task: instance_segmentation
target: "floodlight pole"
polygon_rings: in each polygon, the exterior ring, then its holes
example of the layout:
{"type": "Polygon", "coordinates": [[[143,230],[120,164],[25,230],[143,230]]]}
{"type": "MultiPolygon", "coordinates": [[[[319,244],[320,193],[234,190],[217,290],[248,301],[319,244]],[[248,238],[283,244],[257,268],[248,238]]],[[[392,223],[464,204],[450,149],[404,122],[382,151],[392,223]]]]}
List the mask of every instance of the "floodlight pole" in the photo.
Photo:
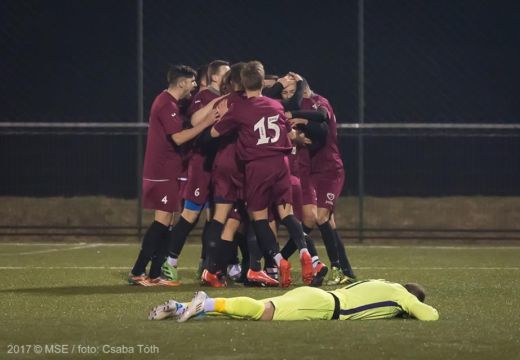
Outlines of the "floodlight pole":
{"type": "MultiPolygon", "coordinates": [[[[358,0],[358,123],[363,125],[365,118],[365,90],[364,37],[364,0],[358,0]]],[[[364,150],[363,135],[361,131],[358,137],[358,232],[359,242],[363,242],[364,238],[364,155],[364,150]]]]}
{"type": "MultiPolygon", "coordinates": [[[[144,100],[143,99],[143,0],[137,0],[137,53],[136,57],[137,73],[137,120],[140,124],[144,122],[143,104],[144,100]]],[[[137,235],[138,241],[141,241],[142,233],[142,199],[141,201],[142,193],[142,176],[143,154],[143,135],[138,132],[137,139],[136,173],[137,195],[137,207],[136,211],[137,215],[136,221],[137,229],[137,235]]]]}

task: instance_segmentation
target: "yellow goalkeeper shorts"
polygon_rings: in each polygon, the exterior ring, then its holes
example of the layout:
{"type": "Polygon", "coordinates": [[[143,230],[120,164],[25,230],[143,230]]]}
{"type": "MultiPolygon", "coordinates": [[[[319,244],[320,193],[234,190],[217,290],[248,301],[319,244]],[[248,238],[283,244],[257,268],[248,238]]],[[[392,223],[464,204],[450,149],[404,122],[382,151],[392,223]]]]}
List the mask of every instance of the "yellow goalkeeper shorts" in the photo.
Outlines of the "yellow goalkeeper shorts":
{"type": "Polygon", "coordinates": [[[281,296],[265,299],[264,302],[270,301],[274,304],[275,308],[273,320],[330,320],[334,312],[335,305],[333,296],[329,293],[320,289],[312,287],[300,287],[287,292],[281,296]]]}

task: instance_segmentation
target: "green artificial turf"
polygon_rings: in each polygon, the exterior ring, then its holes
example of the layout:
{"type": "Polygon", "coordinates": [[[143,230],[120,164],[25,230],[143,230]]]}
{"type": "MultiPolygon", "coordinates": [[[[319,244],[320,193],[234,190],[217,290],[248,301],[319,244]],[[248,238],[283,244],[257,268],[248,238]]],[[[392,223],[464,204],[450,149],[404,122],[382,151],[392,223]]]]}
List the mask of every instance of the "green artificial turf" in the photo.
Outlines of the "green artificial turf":
{"type": "MultiPolygon", "coordinates": [[[[180,260],[180,273],[184,284],[177,288],[156,287],[148,288],[125,285],[126,275],[138,252],[139,244],[104,245],[100,244],[0,244],[0,359],[98,358],[223,359],[455,359],[520,359],[520,247],[486,247],[356,246],[349,249],[350,257],[359,278],[381,278],[398,282],[420,282],[427,290],[426,302],[440,310],[440,320],[436,322],[421,322],[414,320],[334,321],[258,322],[205,317],[182,324],[171,321],[148,321],[147,315],[150,308],[170,298],[188,301],[199,286],[193,278],[200,247],[187,245],[180,260]],[[138,345],[155,345],[155,354],[139,353],[138,345]],[[123,351],[133,348],[134,354],[106,354],[102,350],[123,351]],[[90,350],[98,354],[77,354],[79,345],[90,350]],[[44,354],[36,354],[34,345],[42,346],[44,354]],[[50,354],[50,344],[55,352],[61,349],[65,354],[50,354]]],[[[246,288],[238,285],[223,289],[206,289],[211,296],[248,296],[260,298],[281,294],[283,289],[246,288]]],[[[293,276],[300,285],[298,261],[293,259],[293,276]]],[[[317,248],[324,255],[324,248],[317,248]]]]}

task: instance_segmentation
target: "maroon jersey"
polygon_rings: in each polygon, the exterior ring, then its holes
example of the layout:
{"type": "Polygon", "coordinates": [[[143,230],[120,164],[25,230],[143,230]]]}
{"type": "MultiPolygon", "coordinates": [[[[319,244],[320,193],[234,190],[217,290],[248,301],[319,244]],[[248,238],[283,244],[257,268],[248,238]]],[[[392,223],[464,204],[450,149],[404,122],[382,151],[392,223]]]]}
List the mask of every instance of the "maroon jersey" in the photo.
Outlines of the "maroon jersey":
{"type": "MultiPolygon", "coordinates": [[[[215,156],[212,173],[214,187],[213,192],[215,202],[220,202],[224,201],[231,202],[243,198],[242,192],[243,184],[243,169],[239,163],[236,152],[236,143],[238,136],[235,132],[219,138],[219,147],[215,156]]],[[[227,100],[229,106],[238,101],[241,101],[245,98],[243,92],[232,92],[222,100],[227,100]]]]}
{"type": "Polygon", "coordinates": [[[171,135],[183,130],[183,125],[184,119],[180,112],[178,105],[178,101],[170,94],[166,91],[164,91],[156,97],[152,105],[149,121],[149,125],[143,173],[143,178],[153,180],[176,179],[183,171],[183,158],[179,147],[174,144],[171,135]]]}
{"type": "Polygon", "coordinates": [[[287,133],[292,129],[284,114],[283,106],[278,102],[267,97],[259,96],[244,99],[231,104],[228,111],[214,127],[222,136],[234,130],[238,130],[237,153],[239,158],[244,161],[250,161],[267,157],[284,155],[290,153],[292,145],[287,133]]]}
{"type": "MultiPolygon", "coordinates": [[[[236,160],[236,148],[237,134],[236,133],[232,134],[229,134],[220,138],[218,150],[214,160],[214,165],[221,165],[219,166],[230,164],[230,168],[235,167],[236,160]]],[[[228,96],[224,98],[215,104],[215,108],[219,102],[228,100],[228,107],[233,106],[234,102],[245,100],[244,92],[231,92],[228,96]]]]}
{"type": "MultiPolygon", "coordinates": [[[[196,144],[196,140],[189,144],[190,149],[189,162],[187,174],[187,181],[183,190],[183,198],[198,204],[204,204],[207,200],[209,193],[210,178],[211,176],[210,169],[206,169],[206,156],[196,144]]],[[[187,116],[191,116],[197,111],[204,107],[212,100],[218,97],[219,93],[215,90],[211,88],[207,88],[197,93],[193,98],[187,111],[187,116]]]]}
{"type": "Polygon", "coordinates": [[[291,176],[295,176],[299,178],[299,174],[298,157],[297,153],[299,150],[297,146],[293,146],[290,155],[288,155],[289,164],[291,176]]]}
{"type": "Polygon", "coordinates": [[[196,112],[202,108],[214,99],[220,96],[220,93],[216,90],[212,88],[208,88],[198,92],[192,99],[190,104],[187,110],[186,115],[190,117],[196,112]]]}
{"type": "Polygon", "coordinates": [[[333,109],[327,99],[319,95],[314,93],[311,98],[303,98],[301,106],[301,110],[316,110],[321,107],[324,107],[327,111],[329,119],[328,126],[330,127],[325,145],[320,149],[317,152],[311,159],[311,165],[312,173],[316,173],[333,172],[339,169],[343,169],[343,165],[337,143],[337,131],[336,120],[333,109]]]}

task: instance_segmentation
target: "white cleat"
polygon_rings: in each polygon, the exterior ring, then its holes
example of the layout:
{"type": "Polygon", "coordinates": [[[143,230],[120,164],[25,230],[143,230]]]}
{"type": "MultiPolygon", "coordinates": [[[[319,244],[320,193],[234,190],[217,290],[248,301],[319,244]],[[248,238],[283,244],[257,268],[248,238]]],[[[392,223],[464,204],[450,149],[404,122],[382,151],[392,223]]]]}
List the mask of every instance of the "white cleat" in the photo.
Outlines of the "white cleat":
{"type": "Polygon", "coordinates": [[[177,322],[184,322],[204,312],[204,304],[207,298],[208,298],[207,294],[203,291],[198,291],[193,298],[189,304],[184,312],[177,318],[177,322]]]}
{"type": "Polygon", "coordinates": [[[177,319],[186,309],[185,305],[172,299],[163,304],[157,306],[152,309],[149,314],[148,319],[151,320],[161,320],[169,318],[173,318],[177,319]]]}

